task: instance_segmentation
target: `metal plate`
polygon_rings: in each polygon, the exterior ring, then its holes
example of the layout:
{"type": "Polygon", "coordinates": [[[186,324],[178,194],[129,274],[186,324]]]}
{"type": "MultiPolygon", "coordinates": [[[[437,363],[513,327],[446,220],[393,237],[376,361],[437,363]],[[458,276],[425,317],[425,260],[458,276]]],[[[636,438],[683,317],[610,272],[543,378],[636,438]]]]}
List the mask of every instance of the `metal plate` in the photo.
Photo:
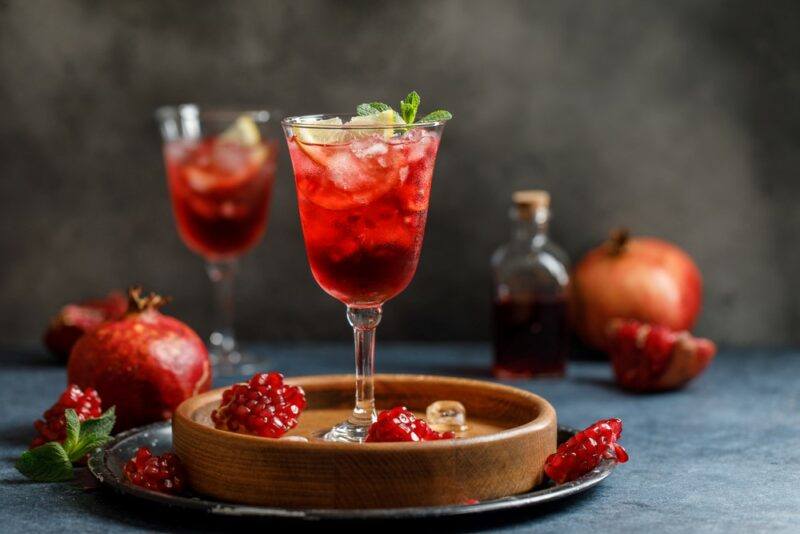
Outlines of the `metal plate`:
{"type": "MultiPolygon", "coordinates": [[[[88,462],[89,470],[99,482],[121,493],[179,508],[199,511],[222,516],[256,518],[261,517],[317,520],[322,519],[354,519],[423,518],[457,516],[539,505],[567,497],[590,489],[610,475],[615,465],[615,461],[605,460],[593,471],[574,481],[559,485],[550,482],[536,488],[530,492],[475,504],[404,508],[362,509],[294,509],[274,508],[227,503],[189,494],[182,496],[167,495],[143,489],[126,482],[122,468],[140,446],[147,446],[156,454],[161,454],[172,449],[172,431],[170,422],[162,422],[121,433],[105,447],[94,452],[88,462]]],[[[576,433],[575,429],[559,426],[558,438],[559,444],[576,433]]]]}

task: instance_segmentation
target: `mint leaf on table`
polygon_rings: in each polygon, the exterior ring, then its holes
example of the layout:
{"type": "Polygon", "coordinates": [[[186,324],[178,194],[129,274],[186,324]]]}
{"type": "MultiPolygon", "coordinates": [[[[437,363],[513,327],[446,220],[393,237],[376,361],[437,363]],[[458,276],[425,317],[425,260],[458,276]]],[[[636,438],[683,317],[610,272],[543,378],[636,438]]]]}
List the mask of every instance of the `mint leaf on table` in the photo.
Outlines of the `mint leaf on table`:
{"type": "Polygon", "coordinates": [[[35,481],[44,482],[53,482],[69,480],[73,477],[73,470],[72,463],[81,460],[86,454],[108,442],[111,438],[110,434],[115,422],[115,411],[113,406],[98,418],[81,422],[73,409],[64,410],[66,436],[63,445],[57,442],[49,442],[43,445],[24,452],[15,465],[16,469],[25,476],[35,481]]]}
{"type": "Polygon", "coordinates": [[[421,119],[421,122],[432,122],[452,119],[452,114],[445,110],[437,110],[428,114],[421,119]]]}
{"type": "Polygon", "coordinates": [[[66,450],[72,450],[75,446],[79,438],[81,423],[74,409],[68,409],[64,411],[66,434],[66,438],[63,444],[63,448],[66,450]]]}
{"type": "Polygon", "coordinates": [[[417,110],[420,104],[421,99],[416,91],[411,91],[404,100],[400,102],[400,114],[403,120],[408,124],[412,124],[416,116],[417,110]]]}
{"type": "Polygon", "coordinates": [[[56,442],[50,442],[43,445],[24,452],[15,465],[18,471],[30,479],[39,482],[54,482],[65,481],[73,478],[73,467],[68,455],[62,445],[56,442]]]}
{"type": "MultiPolygon", "coordinates": [[[[107,443],[111,439],[110,434],[115,422],[115,409],[112,407],[98,418],[94,419],[88,419],[80,424],[80,430],[78,438],[71,448],[67,448],[71,461],[77,461],[93,450],[107,443]]],[[[68,444],[65,440],[65,446],[68,444]]]]}

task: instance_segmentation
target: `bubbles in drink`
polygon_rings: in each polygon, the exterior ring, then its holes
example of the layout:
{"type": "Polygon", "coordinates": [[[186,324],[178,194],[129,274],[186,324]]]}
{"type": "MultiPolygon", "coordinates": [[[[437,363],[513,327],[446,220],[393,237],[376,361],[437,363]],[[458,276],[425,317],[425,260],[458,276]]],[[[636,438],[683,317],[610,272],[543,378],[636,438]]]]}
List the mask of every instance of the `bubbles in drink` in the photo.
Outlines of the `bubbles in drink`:
{"type": "Polygon", "coordinates": [[[250,163],[251,155],[251,151],[247,148],[234,143],[222,142],[217,141],[212,144],[211,157],[211,163],[218,171],[228,174],[236,174],[245,172],[250,163]]]}
{"type": "Polygon", "coordinates": [[[421,160],[426,157],[430,142],[430,137],[424,136],[417,142],[409,145],[408,154],[408,159],[409,163],[417,162],[421,160]]]}
{"type": "Polygon", "coordinates": [[[389,148],[387,144],[374,138],[361,139],[350,144],[351,151],[358,159],[369,158],[374,158],[374,157],[387,154],[389,148]]]}
{"type": "Polygon", "coordinates": [[[452,431],[458,433],[465,432],[468,428],[466,421],[466,409],[460,402],[452,400],[439,400],[428,406],[426,410],[426,421],[430,427],[438,432],[452,431]]]}
{"type": "Polygon", "coordinates": [[[218,178],[212,172],[208,172],[196,166],[187,166],[185,169],[186,180],[190,188],[195,191],[200,193],[205,192],[213,188],[217,182],[218,178]]]}
{"type": "Polygon", "coordinates": [[[337,150],[329,155],[327,159],[327,168],[330,179],[337,188],[347,190],[355,190],[361,188],[365,184],[369,182],[369,177],[359,172],[358,163],[351,154],[343,150],[337,150]]]}

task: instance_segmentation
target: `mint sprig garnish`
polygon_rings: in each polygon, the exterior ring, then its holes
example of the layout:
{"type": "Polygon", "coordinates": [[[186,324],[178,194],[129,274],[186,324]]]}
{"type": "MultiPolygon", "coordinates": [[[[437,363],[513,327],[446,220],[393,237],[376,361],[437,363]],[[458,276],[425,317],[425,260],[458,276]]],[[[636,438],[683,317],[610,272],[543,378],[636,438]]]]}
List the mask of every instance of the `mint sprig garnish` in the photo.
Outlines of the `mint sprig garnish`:
{"type": "Polygon", "coordinates": [[[364,116],[368,115],[375,114],[391,109],[391,107],[381,102],[371,102],[369,103],[362,103],[357,106],[357,114],[360,116],[364,116]]]}
{"type": "Polygon", "coordinates": [[[21,473],[32,480],[40,482],[55,482],[68,480],[73,477],[73,463],[85,458],[86,454],[110,441],[110,434],[115,422],[115,411],[112,407],[98,418],[80,422],[75,410],[69,409],[64,412],[66,426],[66,438],[63,444],[56,442],[49,442],[43,445],[24,452],[15,465],[16,469],[21,473]]]}
{"type": "Polygon", "coordinates": [[[373,102],[369,103],[362,103],[357,106],[357,114],[360,116],[364,116],[376,114],[388,110],[392,110],[395,118],[395,122],[399,123],[402,122],[402,117],[387,104],[380,102],[373,102]]]}
{"type": "Polygon", "coordinates": [[[404,100],[400,102],[400,113],[406,124],[413,124],[421,99],[416,91],[411,91],[404,100]]]}
{"type": "Polygon", "coordinates": [[[443,110],[437,110],[428,114],[421,119],[421,122],[432,122],[452,119],[452,115],[449,111],[443,110]]]}
{"type": "MultiPolygon", "coordinates": [[[[372,102],[359,104],[356,109],[358,116],[364,116],[371,115],[390,110],[394,111],[396,119],[400,119],[406,124],[414,124],[416,119],[418,110],[421,100],[420,96],[416,91],[412,91],[400,103],[400,112],[395,111],[391,106],[381,102],[372,102]]],[[[432,112],[424,116],[419,122],[432,122],[452,119],[452,113],[441,109],[432,112]]]]}

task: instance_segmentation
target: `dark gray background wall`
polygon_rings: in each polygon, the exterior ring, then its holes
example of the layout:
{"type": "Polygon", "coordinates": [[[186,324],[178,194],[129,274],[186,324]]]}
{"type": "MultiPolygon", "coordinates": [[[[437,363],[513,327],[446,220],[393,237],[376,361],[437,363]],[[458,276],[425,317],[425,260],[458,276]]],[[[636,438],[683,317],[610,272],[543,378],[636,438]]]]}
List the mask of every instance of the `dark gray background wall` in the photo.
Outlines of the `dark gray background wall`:
{"type": "MultiPolygon", "coordinates": [[[[457,117],[446,130],[436,173],[425,246],[415,280],[406,292],[387,306],[381,338],[484,340],[488,331],[488,256],[508,235],[507,204],[514,188],[543,187],[554,193],[555,236],[575,258],[618,224],[676,241],[695,257],[706,278],[705,310],[698,331],[730,344],[788,344],[800,342],[800,253],[797,248],[800,151],[800,5],[795,1],[633,1],[459,2],[455,1],[121,2],[0,0],[0,246],[1,344],[35,341],[50,314],[63,302],[137,281],[175,296],[171,311],[205,331],[210,298],[201,261],[184,248],[173,227],[152,111],[158,104],[184,102],[278,107],[292,114],[348,110],[365,99],[396,101],[412,88],[420,91],[426,108],[447,107],[457,117]]],[[[342,306],[325,295],[311,279],[304,255],[288,158],[283,154],[266,239],[244,262],[239,295],[239,330],[246,339],[347,338],[342,306]]]]}

